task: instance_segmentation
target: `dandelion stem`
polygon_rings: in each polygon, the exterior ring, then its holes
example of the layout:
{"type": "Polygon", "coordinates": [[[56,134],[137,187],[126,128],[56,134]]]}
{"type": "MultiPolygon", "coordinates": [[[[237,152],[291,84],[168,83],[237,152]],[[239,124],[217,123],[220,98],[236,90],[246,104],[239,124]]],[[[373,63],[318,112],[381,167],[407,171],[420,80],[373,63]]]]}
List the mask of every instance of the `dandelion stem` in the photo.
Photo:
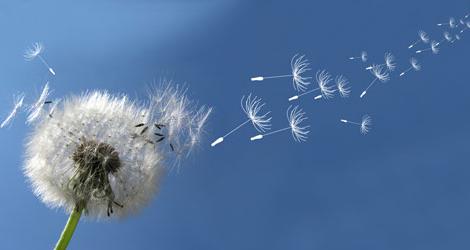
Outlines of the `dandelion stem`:
{"type": "Polygon", "coordinates": [[[72,237],[77,225],[79,221],[83,210],[83,206],[77,205],[73,210],[66,224],[58,241],[55,247],[55,250],[65,250],[67,247],[72,237]]]}
{"type": "Polygon", "coordinates": [[[271,76],[267,76],[263,78],[265,79],[270,79],[281,78],[290,77],[294,76],[291,74],[287,74],[289,75],[285,75],[271,76]]]}

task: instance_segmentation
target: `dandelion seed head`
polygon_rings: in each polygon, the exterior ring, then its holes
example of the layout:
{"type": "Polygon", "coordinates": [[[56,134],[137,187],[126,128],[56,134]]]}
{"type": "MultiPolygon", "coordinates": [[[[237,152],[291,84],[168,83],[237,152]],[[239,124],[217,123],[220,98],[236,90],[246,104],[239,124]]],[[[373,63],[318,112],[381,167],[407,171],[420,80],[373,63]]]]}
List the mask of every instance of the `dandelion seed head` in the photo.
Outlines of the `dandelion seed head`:
{"type": "MultiPolygon", "coordinates": [[[[152,139],[150,133],[154,120],[174,116],[174,112],[187,115],[170,138],[178,142],[189,128],[202,128],[207,113],[202,111],[198,113],[183,109],[174,103],[156,105],[155,101],[167,102],[173,98],[181,97],[181,93],[170,87],[152,97],[149,103],[141,104],[131,101],[124,95],[112,95],[106,92],[94,91],[77,96],[68,97],[57,103],[53,115],[50,119],[42,119],[35,127],[27,142],[24,172],[37,196],[47,205],[54,208],[63,208],[70,213],[77,206],[82,206],[89,217],[97,219],[109,216],[124,217],[140,210],[153,196],[159,187],[160,179],[168,166],[175,153],[170,154],[166,152],[165,140],[159,143],[149,143],[152,139]],[[143,123],[150,125],[147,133],[143,134],[136,124],[143,123]],[[179,107],[178,111],[172,110],[179,107]]],[[[196,135],[186,137],[190,140],[200,140],[196,135]]],[[[165,123],[165,129],[175,124],[165,123]]],[[[193,111],[194,107],[185,106],[193,111]]],[[[161,131],[166,135],[167,131],[161,131]]]]}
{"type": "Polygon", "coordinates": [[[452,42],[452,37],[450,33],[446,31],[446,32],[443,33],[445,39],[450,42],[451,40],[452,42]]]}
{"type": "Polygon", "coordinates": [[[431,50],[433,54],[438,54],[439,50],[439,43],[435,41],[432,41],[431,44],[431,50]]]}
{"type": "Polygon", "coordinates": [[[288,110],[287,111],[287,118],[290,125],[292,135],[295,141],[300,142],[306,141],[309,130],[308,131],[309,126],[301,126],[301,123],[306,120],[307,120],[306,114],[303,110],[298,107],[300,106],[294,106],[296,107],[289,106],[288,110]]]}
{"type": "Polygon", "coordinates": [[[317,82],[323,97],[324,99],[332,98],[334,95],[335,89],[334,91],[334,86],[330,84],[332,79],[330,74],[327,71],[323,70],[318,70],[316,74],[316,80],[317,82]]]}
{"type": "Polygon", "coordinates": [[[245,99],[244,95],[241,100],[241,107],[243,111],[251,121],[256,130],[261,133],[266,131],[271,128],[271,117],[269,117],[270,112],[262,113],[260,112],[265,105],[259,97],[249,94],[245,99]]]}
{"type": "Polygon", "coordinates": [[[383,66],[379,65],[372,65],[371,73],[372,71],[372,73],[379,81],[384,82],[388,81],[390,79],[389,74],[385,68],[383,66]]]}
{"type": "Polygon", "coordinates": [[[366,134],[370,131],[370,127],[372,124],[372,120],[370,116],[368,115],[364,115],[362,118],[361,124],[360,126],[360,130],[362,134],[366,134]]]}
{"type": "Polygon", "coordinates": [[[419,71],[421,69],[421,65],[419,64],[417,59],[413,57],[410,59],[410,63],[412,67],[415,71],[419,71]]]}
{"type": "Polygon", "coordinates": [[[26,122],[27,124],[31,124],[35,122],[41,118],[44,113],[44,108],[45,102],[48,97],[50,93],[49,83],[46,83],[39,97],[36,102],[32,105],[30,107],[28,111],[27,121],[26,122]]]}
{"type": "Polygon", "coordinates": [[[15,117],[18,112],[22,107],[24,103],[24,99],[25,97],[24,93],[21,93],[21,94],[15,97],[15,99],[13,107],[9,114],[0,125],[0,128],[3,128],[9,125],[15,117]]]}
{"type": "Polygon", "coordinates": [[[307,59],[305,59],[305,55],[300,55],[296,54],[291,60],[292,76],[293,76],[292,83],[295,90],[298,91],[302,92],[306,90],[308,84],[309,86],[310,82],[311,77],[306,77],[302,75],[311,70],[309,67],[309,63],[307,59]]]}
{"type": "Polygon", "coordinates": [[[457,27],[457,22],[455,18],[454,17],[450,17],[449,22],[449,24],[450,28],[454,28],[457,27]]]}
{"type": "Polygon", "coordinates": [[[36,43],[33,43],[31,47],[30,47],[25,50],[24,55],[25,60],[29,61],[33,60],[39,55],[43,52],[44,48],[43,44],[39,42],[34,42],[36,43]]]}
{"type": "Polygon", "coordinates": [[[421,31],[418,32],[418,34],[422,42],[427,43],[429,42],[429,37],[426,32],[425,32],[421,30],[421,31]]]}
{"type": "Polygon", "coordinates": [[[394,71],[396,67],[395,58],[391,53],[387,52],[384,57],[385,57],[385,64],[388,70],[390,71],[394,71]]]}
{"type": "Polygon", "coordinates": [[[361,60],[362,62],[366,62],[368,58],[367,52],[366,51],[362,51],[361,54],[361,60]]]}
{"type": "Polygon", "coordinates": [[[335,78],[335,81],[339,92],[342,97],[348,97],[351,91],[349,86],[348,85],[348,81],[344,76],[340,75],[335,78]]]}

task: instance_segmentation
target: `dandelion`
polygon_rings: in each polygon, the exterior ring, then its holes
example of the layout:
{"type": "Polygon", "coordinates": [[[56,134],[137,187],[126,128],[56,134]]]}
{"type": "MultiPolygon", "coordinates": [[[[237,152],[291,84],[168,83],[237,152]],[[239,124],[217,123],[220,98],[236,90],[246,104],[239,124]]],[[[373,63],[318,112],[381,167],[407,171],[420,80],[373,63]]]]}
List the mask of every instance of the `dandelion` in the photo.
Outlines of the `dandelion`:
{"type": "Polygon", "coordinates": [[[291,74],[284,75],[270,76],[262,76],[252,77],[250,81],[263,81],[267,79],[284,78],[291,77],[292,79],[293,88],[297,91],[301,92],[305,91],[310,83],[311,77],[302,76],[306,73],[311,70],[308,65],[310,65],[308,61],[305,57],[305,55],[301,55],[295,54],[291,60],[291,74]]]}
{"type": "MultiPolygon", "coordinates": [[[[79,96],[73,96],[66,98],[56,106],[53,118],[42,120],[35,128],[27,142],[24,172],[30,183],[36,196],[49,207],[65,209],[71,215],[55,249],[66,249],[82,213],[92,218],[97,219],[113,216],[124,217],[136,212],[149,202],[158,189],[160,181],[168,162],[175,154],[166,154],[160,143],[151,140],[150,128],[143,133],[140,123],[157,124],[168,128],[169,124],[160,124],[161,119],[172,117],[183,122],[179,124],[173,124],[176,136],[182,136],[181,140],[190,139],[183,133],[191,127],[199,127],[208,110],[203,114],[196,112],[193,106],[184,105],[175,112],[175,104],[163,105],[140,105],[123,95],[114,96],[106,92],[92,91],[79,96]],[[179,114],[183,117],[174,117],[179,114]]],[[[176,97],[181,97],[179,93],[167,90],[158,97],[166,101],[176,97]]],[[[181,104],[179,100],[174,101],[181,104]]]]}
{"type": "Polygon", "coordinates": [[[290,101],[296,100],[300,97],[316,91],[320,91],[320,95],[314,97],[314,101],[315,100],[322,98],[328,99],[334,96],[334,86],[330,84],[332,80],[331,76],[327,71],[323,70],[319,70],[316,74],[316,81],[318,85],[318,87],[302,93],[298,95],[293,96],[288,99],[290,101]]]}
{"type": "Polygon", "coordinates": [[[459,25],[458,24],[455,18],[454,17],[450,17],[448,22],[442,23],[438,23],[437,26],[449,26],[451,28],[455,28],[459,25]]]}
{"type": "Polygon", "coordinates": [[[308,131],[309,126],[301,126],[301,123],[308,119],[305,116],[305,112],[297,106],[293,107],[289,106],[286,113],[289,126],[287,127],[263,134],[259,134],[250,138],[251,141],[260,140],[267,136],[279,133],[285,131],[290,130],[294,140],[297,142],[302,142],[306,141],[309,130],[308,131]]]}
{"type": "Polygon", "coordinates": [[[372,124],[372,120],[370,116],[368,115],[364,115],[360,123],[358,122],[351,121],[344,119],[339,120],[344,123],[346,123],[356,125],[360,127],[360,130],[361,134],[365,135],[366,134],[370,131],[371,128],[370,127],[372,124]]]}
{"type": "Polygon", "coordinates": [[[346,85],[348,85],[348,81],[344,76],[340,75],[335,78],[336,85],[341,96],[344,98],[348,97],[351,91],[349,86],[346,85]]]}
{"type": "Polygon", "coordinates": [[[410,45],[409,44],[408,49],[410,49],[417,45],[417,44],[421,42],[424,43],[428,43],[429,41],[429,37],[426,32],[425,32],[421,30],[418,33],[419,39],[414,42],[410,45]]]}
{"type": "Polygon", "coordinates": [[[261,110],[266,104],[261,102],[261,99],[256,96],[252,97],[250,93],[245,100],[245,96],[242,97],[241,102],[241,107],[243,111],[246,115],[248,119],[239,125],[223,136],[218,138],[212,142],[211,146],[213,147],[220,143],[224,141],[224,137],[225,138],[239,129],[248,123],[251,122],[254,128],[261,133],[266,131],[270,129],[271,125],[271,117],[269,117],[270,111],[262,114],[261,110]]]}
{"type": "Polygon", "coordinates": [[[470,28],[470,21],[466,21],[464,24],[466,25],[464,27],[461,31],[460,29],[460,33],[462,33],[468,29],[470,28]]]}
{"type": "MultiPolygon", "coordinates": [[[[389,72],[394,71],[396,67],[395,58],[392,53],[386,52],[384,56],[384,61],[386,61],[382,64],[378,64],[378,66],[386,66],[389,72]]],[[[374,67],[371,65],[365,68],[366,70],[370,70],[374,67]]]]}
{"type": "Polygon", "coordinates": [[[43,88],[41,94],[37,100],[29,109],[29,113],[27,119],[27,124],[30,124],[34,122],[40,118],[43,113],[44,107],[44,106],[49,103],[46,102],[48,97],[50,93],[49,87],[49,83],[47,82],[43,88]]]}
{"type": "Polygon", "coordinates": [[[365,90],[361,93],[360,98],[363,98],[366,94],[369,89],[370,88],[374,85],[377,80],[378,80],[381,82],[386,82],[390,79],[388,71],[382,66],[378,65],[373,65],[371,71],[371,72],[374,76],[374,78],[365,90]]]}
{"type": "Polygon", "coordinates": [[[362,51],[360,56],[353,56],[348,59],[353,60],[359,59],[363,62],[366,62],[368,57],[367,58],[367,53],[366,51],[362,51]]]}
{"type": "Polygon", "coordinates": [[[435,41],[432,41],[431,44],[432,45],[428,48],[420,50],[417,50],[416,53],[420,53],[431,50],[433,54],[438,54],[439,50],[439,43],[435,41]]]}
{"type": "Polygon", "coordinates": [[[417,59],[413,57],[411,59],[410,57],[410,62],[411,66],[407,69],[401,73],[400,72],[400,77],[404,75],[409,71],[413,69],[415,71],[419,71],[421,69],[421,65],[419,64],[417,59]]]}
{"type": "Polygon", "coordinates": [[[22,108],[24,101],[25,96],[24,93],[21,93],[21,94],[15,97],[13,108],[9,114],[0,125],[0,128],[3,128],[11,123],[20,109],[22,108]]]}
{"type": "Polygon", "coordinates": [[[46,61],[41,55],[41,54],[44,50],[44,46],[39,42],[35,42],[29,49],[28,47],[24,53],[24,56],[25,60],[30,61],[34,60],[36,57],[40,59],[40,60],[47,68],[52,75],[55,75],[55,71],[49,65],[46,61]]]}

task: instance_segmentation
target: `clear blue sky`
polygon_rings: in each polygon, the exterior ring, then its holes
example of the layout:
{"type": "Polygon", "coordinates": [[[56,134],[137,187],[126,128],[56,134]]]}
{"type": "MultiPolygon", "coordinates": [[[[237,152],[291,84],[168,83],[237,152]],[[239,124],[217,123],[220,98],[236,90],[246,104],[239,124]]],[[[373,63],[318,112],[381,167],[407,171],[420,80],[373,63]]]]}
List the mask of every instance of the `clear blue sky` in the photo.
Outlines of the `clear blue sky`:
{"type": "MultiPolygon", "coordinates": [[[[442,47],[438,55],[423,54],[418,57],[423,67],[400,80],[395,72],[390,82],[376,85],[362,101],[358,96],[371,79],[360,62],[351,62],[347,58],[367,49],[371,62],[381,62],[384,52],[391,51],[397,58],[399,72],[408,65],[407,60],[414,53],[406,49],[419,29],[426,30],[433,39],[440,39],[443,30],[434,24],[470,13],[470,1],[371,1],[313,1],[309,0],[275,1],[232,0],[205,1],[28,1],[0,2],[0,114],[6,115],[10,108],[13,94],[24,90],[29,98],[35,96],[49,76],[39,61],[25,62],[22,57],[23,50],[33,42],[42,41],[46,47],[45,56],[58,73],[51,83],[56,97],[93,89],[107,89],[115,93],[124,92],[135,98],[144,97],[146,86],[164,76],[189,85],[192,97],[215,108],[203,144],[195,156],[184,164],[179,173],[172,172],[164,180],[160,194],[139,215],[119,221],[101,223],[82,219],[69,249],[297,249],[350,250],[427,249],[470,249],[470,205],[469,130],[470,84],[469,80],[470,32],[463,34],[461,41],[442,47]],[[295,143],[287,132],[252,143],[247,138],[257,133],[247,125],[216,148],[209,148],[210,142],[244,119],[239,106],[240,97],[251,92],[263,98],[272,112],[274,129],[285,125],[286,98],[295,93],[288,80],[271,81],[255,85],[248,80],[252,75],[288,73],[290,57],[296,53],[304,53],[311,60],[313,70],[326,69],[335,74],[343,74],[350,80],[353,92],[350,99],[336,99],[314,103],[308,98],[299,102],[308,114],[311,132],[307,143],[295,143]],[[370,133],[362,137],[358,129],[340,123],[339,118],[358,119],[366,113],[372,116],[374,124],[370,133]]],[[[46,208],[32,193],[21,171],[24,143],[30,129],[24,125],[24,115],[20,115],[9,129],[0,130],[0,199],[0,249],[47,249],[52,248],[67,218],[63,211],[46,208]]]]}

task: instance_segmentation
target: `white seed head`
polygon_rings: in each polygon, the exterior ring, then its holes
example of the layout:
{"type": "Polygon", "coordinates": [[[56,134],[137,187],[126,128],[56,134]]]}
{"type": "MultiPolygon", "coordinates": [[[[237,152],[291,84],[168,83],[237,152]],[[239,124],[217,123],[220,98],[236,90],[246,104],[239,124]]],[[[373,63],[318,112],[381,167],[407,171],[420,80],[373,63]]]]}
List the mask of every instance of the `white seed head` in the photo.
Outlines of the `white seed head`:
{"type": "Polygon", "coordinates": [[[457,23],[456,19],[454,17],[450,17],[449,22],[449,24],[450,28],[454,28],[457,27],[458,24],[457,23]]]}
{"type": "Polygon", "coordinates": [[[13,107],[9,114],[3,121],[0,125],[0,128],[4,128],[4,127],[9,125],[15,117],[19,110],[22,108],[24,101],[25,96],[24,93],[21,93],[21,94],[15,97],[15,99],[13,107]]]}
{"type": "Polygon", "coordinates": [[[411,59],[410,57],[410,62],[411,66],[415,71],[419,71],[421,69],[421,65],[419,64],[417,59],[413,57],[411,59]]]}
{"type": "Polygon", "coordinates": [[[423,43],[428,43],[429,41],[429,37],[426,32],[425,32],[421,30],[418,33],[418,34],[420,38],[423,43]]]}
{"type": "Polygon", "coordinates": [[[307,77],[303,76],[303,74],[309,71],[310,71],[309,64],[307,59],[305,59],[305,55],[301,55],[295,54],[291,60],[292,76],[293,76],[292,83],[295,90],[298,91],[302,92],[306,90],[308,84],[309,86],[310,82],[311,77],[307,77]]]}
{"type": "Polygon", "coordinates": [[[395,58],[391,53],[387,52],[387,54],[386,52],[384,57],[385,61],[385,64],[388,70],[390,71],[394,71],[396,67],[395,58]]]}
{"type": "Polygon", "coordinates": [[[435,41],[432,41],[431,44],[431,50],[433,54],[438,54],[439,50],[439,43],[435,41]]]}
{"type": "Polygon", "coordinates": [[[388,81],[390,78],[389,79],[389,74],[388,72],[383,66],[379,65],[372,65],[372,69],[371,71],[372,73],[379,81],[384,82],[388,81]]]}
{"type": "Polygon", "coordinates": [[[263,114],[260,113],[265,104],[261,102],[261,99],[256,96],[252,97],[250,93],[246,98],[246,100],[244,95],[241,100],[241,107],[244,112],[251,121],[256,130],[262,133],[270,129],[271,127],[271,117],[269,117],[270,111],[263,114]]]}
{"type": "Polygon", "coordinates": [[[305,117],[305,112],[297,106],[293,107],[293,109],[290,105],[287,111],[287,118],[290,125],[292,135],[295,141],[300,142],[306,141],[309,130],[308,131],[309,126],[301,126],[301,123],[305,120],[307,120],[307,117],[305,117]]]}
{"type": "Polygon", "coordinates": [[[446,31],[446,32],[443,33],[445,39],[449,42],[451,42],[453,40],[451,34],[450,33],[446,31]]]}
{"type": "MultiPolygon", "coordinates": [[[[182,96],[177,88],[168,87],[152,96],[149,104],[141,105],[131,101],[124,95],[114,96],[106,92],[92,91],[79,96],[67,97],[54,108],[53,116],[42,119],[35,127],[27,142],[24,172],[32,186],[35,194],[47,205],[54,208],[63,208],[70,213],[77,205],[83,207],[87,216],[98,219],[112,214],[118,217],[123,217],[138,211],[150,200],[158,189],[161,177],[172,158],[177,157],[175,152],[168,154],[165,149],[170,139],[177,143],[181,140],[179,136],[185,137],[184,141],[198,139],[196,135],[186,136],[190,128],[200,128],[207,117],[209,110],[192,112],[194,108],[187,105],[187,100],[183,95],[184,103],[177,104],[183,100],[172,100],[182,96]],[[166,140],[155,141],[154,132],[159,131],[166,140]],[[157,105],[158,100],[171,103],[157,105]],[[153,125],[158,123],[160,129],[153,125]],[[172,136],[168,135],[173,128],[172,136]]],[[[193,147],[190,142],[186,147],[193,147]]]]}
{"type": "Polygon", "coordinates": [[[332,80],[331,76],[327,71],[323,70],[319,70],[316,74],[316,80],[323,97],[324,99],[332,98],[334,95],[335,90],[333,85],[330,84],[332,80]]]}
{"type": "Polygon", "coordinates": [[[362,62],[366,62],[368,58],[367,56],[367,52],[366,51],[362,51],[361,54],[361,60],[362,62]]]}
{"type": "Polygon", "coordinates": [[[29,61],[33,60],[44,51],[44,47],[41,42],[36,42],[32,44],[32,46],[26,49],[23,56],[24,56],[25,60],[29,61]]]}
{"type": "Polygon", "coordinates": [[[372,124],[372,120],[370,116],[368,115],[364,115],[362,118],[361,124],[360,126],[360,130],[362,134],[366,134],[370,131],[370,127],[372,124]]]}
{"type": "Polygon", "coordinates": [[[348,97],[351,91],[349,86],[348,85],[348,80],[342,75],[340,75],[335,78],[335,81],[339,92],[342,97],[348,97]]]}
{"type": "Polygon", "coordinates": [[[28,109],[29,112],[26,123],[31,124],[39,119],[43,113],[44,109],[45,102],[49,95],[50,94],[49,83],[46,83],[39,97],[34,104],[30,106],[29,111],[28,109]]]}

